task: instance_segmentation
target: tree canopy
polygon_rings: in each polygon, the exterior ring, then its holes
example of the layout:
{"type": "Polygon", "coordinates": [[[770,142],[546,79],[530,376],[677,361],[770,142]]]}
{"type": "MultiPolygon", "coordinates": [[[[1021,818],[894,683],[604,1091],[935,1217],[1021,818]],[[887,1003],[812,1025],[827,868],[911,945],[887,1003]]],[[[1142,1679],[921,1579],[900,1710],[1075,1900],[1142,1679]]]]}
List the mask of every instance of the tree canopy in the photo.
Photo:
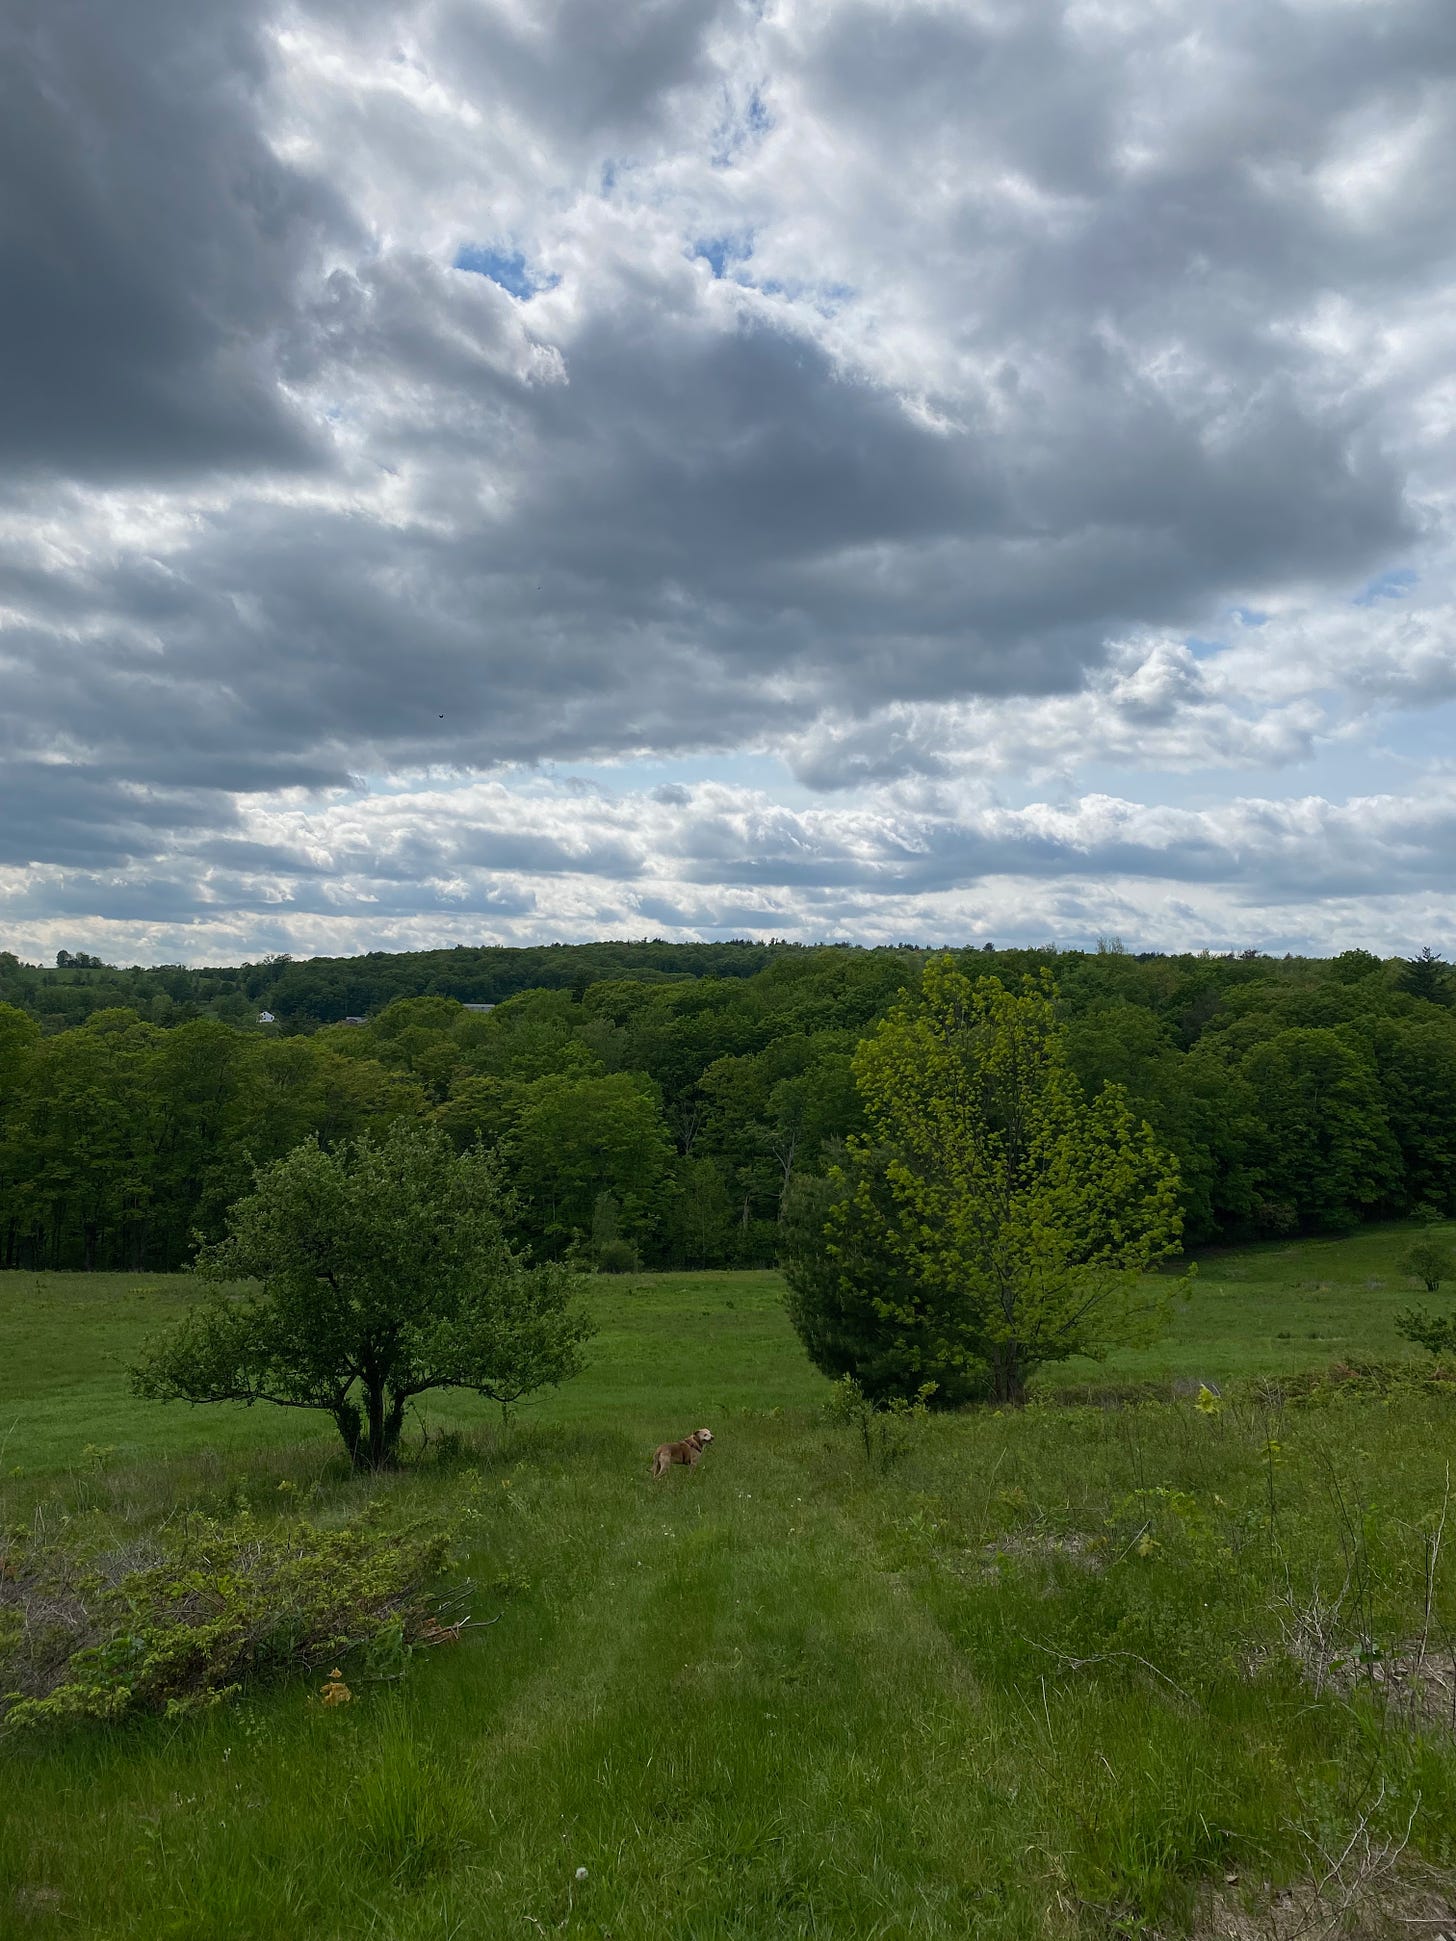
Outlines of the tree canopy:
{"type": "Polygon", "coordinates": [[[1175,1283],[1145,1280],[1146,1270],[1177,1250],[1181,1231],[1176,1165],[1112,1083],[1088,1099],[1069,1064],[1050,979],[1027,980],[1014,992],[992,977],[971,981],[947,955],[927,961],[918,993],[899,1002],[859,1047],[853,1066],[869,1128],[834,1174],[817,1250],[811,1234],[788,1263],[792,1315],[812,1354],[833,1372],[865,1373],[883,1393],[888,1362],[899,1360],[902,1395],[933,1379],[951,1399],[980,1381],[998,1401],[1019,1401],[1035,1367],[1075,1355],[1098,1356],[1159,1322],[1175,1283]],[[830,1342],[834,1306],[858,1331],[830,1342]]]}
{"type": "Polygon", "coordinates": [[[509,1243],[507,1209],[494,1160],[478,1147],[458,1154],[436,1127],[399,1122],[377,1140],[365,1136],[329,1152],[311,1138],[258,1173],[251,1192],[231,1209],[226,1236],[201,1250],[196,1270],[216,1291],[147,1351],[132,1373],[136,1394],[161,1401],[266,1403],[329,1413],[355,1467],[393,1465],[409,1401],[433,1389],[467,1389],[506,1407],[577,1372],[591,1324],[573,1300],[574,1277],[560,1264],[532,1265],[509,1243]]]}
{"type": "MultiPolygon", "coordinates": [[[[857,1043],[920,977],[923,949],[643,943],[456,950],[211,968],[35,966],[0,950],[0,1267],[165,1270],[185,1263],[195,1230],[212,1240],[252,1173],[313,1133],[326,1150],[404,1118],[439,1123],[461,1149],[479,1139],[493,1149],[518,1202],[511,1235],[540,1255],[583,1257],[603,1194],[616,1204],[620,1239],[649,1267],[772,1265],[785,1241],[796,1180],[823,1176],[841,1144],[867,1127],[851,1064],[857,1043]]],[[[1327,961],[1242,954],[1170,956],[980,948],[955,954],[961,971],[1019,991],[1022,977],[1054,971],[1068,1060],[1089,1102],[1110,1078],[1178,1161],[1185,1232],[1190,1242],[1340,1229],[1357,1220],[1456,1212],[1456,1012],[1452,970],[1431,953],[1383,960],[1356,948],[1327,961]]]]}

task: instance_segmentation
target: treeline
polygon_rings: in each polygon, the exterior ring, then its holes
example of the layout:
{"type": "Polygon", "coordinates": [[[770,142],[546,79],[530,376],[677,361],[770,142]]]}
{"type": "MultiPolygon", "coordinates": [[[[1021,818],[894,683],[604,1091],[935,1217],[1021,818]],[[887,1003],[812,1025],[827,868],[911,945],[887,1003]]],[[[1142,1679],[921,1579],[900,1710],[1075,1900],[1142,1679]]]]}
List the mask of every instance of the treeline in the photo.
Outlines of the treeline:
{"type": "MultiPolygon", "coordinates": [[[[216,1236],[224,1208],[247,1187],[251,1168],[315,1132],[326,1146],[404,1115],[434,1118],[462,1146],[479,1139],[496,1148],[520,1203],[520,1237],[547,1255],[572,1253],[605,1266],[769,1264],[777,1255],[779,1217],[793,1176],[823,1170],[861,1119],[850,1063],[858,1039],[920,969],[920,950],[756,946],[597,945],[515,953],[491,974],[506,979],[545,959],[552,981],[510,997],[473,995],[503,984],[467,983],[468,1002],[497,1004],[491,1012],[467,1011],[454,992],[398,995],[358,1026],[329,1023],[293,1036],[202,1015],[169,1025],[115,1004],[64,1030],[46,1029],[44,1008],[0,1003],[0,1261],[9,1266],[168,1269],[187,1259],[194,1233],[216,1236]]],[[[1090,1089],[1114,1078],[1179,1159],[1188,1238],[1345,1230],[1368,1218],[1456,1209],[1456,1016],[1452,972],[1431,955],[1385,962],[1358,950],[1325,960],[993,951],[957,953],[969,971],[1009,982],[1051,968],[1075,1070],[1090,1089]]],[[[449,952],[353,961],[366,983],[391,966],[497,955],[449,952]]],[[[325,960],[320,986],[363,1008],[368,1001],[325,960]]],[[[313,969],[301,964],[272,971],[276,990],[313,969]]]]}
{"type": "Polygon", "coordinates": [[[0,1001],[26,1010],[51,1032],[78,1024],[98,1011],[125,1006],[147,1021],[171,1027],[206,1015],[242,1025],[270,1011],[284,1033],[304,1032],[351,1016],[373,1016],[398,998],[421,995],[450,997],[465,1003],[497,1003],[530,989],[583,989],[591,983],[612,979],[664,982],[706,977],[751,977],[781,952],[803,950],[803,946],[742,941],[702,944],[649,941],[540,946],[461,946],[441,950],[295,962],[285,955],[230,968],[172,965],[120,968],[84,952],[58,951],[55,967],[24,964],[13,953],[0,951],[0,1001]]]}

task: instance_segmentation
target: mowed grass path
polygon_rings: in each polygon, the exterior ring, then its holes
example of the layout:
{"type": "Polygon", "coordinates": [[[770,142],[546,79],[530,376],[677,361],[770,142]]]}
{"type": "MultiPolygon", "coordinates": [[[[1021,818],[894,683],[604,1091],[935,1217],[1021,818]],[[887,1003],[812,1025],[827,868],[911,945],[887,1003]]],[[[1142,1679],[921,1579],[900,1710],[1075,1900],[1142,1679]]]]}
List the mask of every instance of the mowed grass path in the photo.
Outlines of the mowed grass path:
{"type": "MultiPolygon", "coordinates": [[[[1210,1883],[1301,1880],[1341,1849],[1363,1816],[1442,1873],[1456,1865],[1456,1759],[1449,1727],[1400,1719],[1348,1684],[1315,1695],[1278,1651],[1282,1615],[1269,1593],[1338,1592],[1354,1541],[1364,1573],[1350,1624],[1393,1647],[1421,1625],[1431,1538],[1456,1440],[1451,1403],[1340,1401],[1316,1411],[1054,1408],[935,1421],[902,1462],[883,1475],[817,1413],[824,1391],[784,1323],[772,1275],[665,1276],[592,1287],[602,1326],[591,1370],[508,1433],[466,1402],[430,1411],[433,1426],[473,1425],[463,1453],[372,1482],[341,1475],[330,1439],[286,1412],[163,1409],[130,1401],[121,1372],[138,1339],[180,1304],[186,1283],[19,1275],[0,1279],[0,1412],[6,1517],[116,1543],[185,1505],[269,1515],[282,1502],[332,1522],[375,1500],[386,1517],[435,1516],[450,1526],[482,1629],[376,1684],[352,1667],[355,1703],[326,1711],[308,1680],[252,1696],[204,1720],[1,1741],[0,1936],[454,1940],[564,1933],[638,1941],[765,1936],[1074,1936],[1187,1931],[1210,1883]],[[719,1438],[698,1472],[653,1485],[645,1470],[651,1442],[702,1423],[719,1438]]],[[[1167,1343],[1108,1372],[1215,1378],[1391,1352],[1402,1233],[1311,1247],[1251,1250],[1212,1262],[1167,1343]]],[[[1432,1635],[1456,1630],[1456,1587],[1438,1558],[1432,1635]]]]}

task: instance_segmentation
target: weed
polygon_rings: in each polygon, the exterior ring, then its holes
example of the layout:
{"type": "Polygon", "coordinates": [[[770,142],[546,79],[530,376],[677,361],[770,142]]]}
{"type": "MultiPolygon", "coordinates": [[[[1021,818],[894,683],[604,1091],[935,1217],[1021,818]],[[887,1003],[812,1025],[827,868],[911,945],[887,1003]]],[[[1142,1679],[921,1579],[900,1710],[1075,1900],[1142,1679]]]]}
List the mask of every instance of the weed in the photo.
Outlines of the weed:
{"type": "Polygon", "coordinates": [[[867,1397],[854,1377],[847,1374],[831,1385],[829,1398],[823,1407],[826,1421],[849,1430],[859,1439],[867,1463],[882,1474],[904,1459],[929,1421],[928,1400],[937,1388],[934,1382],[923,1385],[912,1402],[899,1397],[877,1402],[867,1397]]]}

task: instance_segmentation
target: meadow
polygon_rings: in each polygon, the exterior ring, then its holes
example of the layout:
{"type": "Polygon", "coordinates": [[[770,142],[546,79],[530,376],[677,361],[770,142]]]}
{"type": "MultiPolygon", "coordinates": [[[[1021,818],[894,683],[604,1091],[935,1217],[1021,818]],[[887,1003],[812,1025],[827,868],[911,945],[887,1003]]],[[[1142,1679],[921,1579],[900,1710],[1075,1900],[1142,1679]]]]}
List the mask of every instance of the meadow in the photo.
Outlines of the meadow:
{"type": "Polygon", "coordinates": [[[824,1412],[829,1387],[805,1364],[769,1274],[656,1275],[591,1283],[600,1330],[586,1374],[509,1425],[458,1399],[411,1423],[405,1470],[369,1480],[346,1474],[329,1425],[281,1411],[148,1406],[127,1395],[126,1360],[191,1294],[184,1277],[0,1275],[0,1520],[84,1547],[122,1544],[187,1508],[268,1518],[294,1508],[331,1527],[373,1502],[384,1521],[439,1520],[455,1547],[450,1579],[479,1623],[456,1643],[414,1654],[403,1677],[346,1665],[353,1702],[321,1706],[320,1675],[258,1689],[202,1718],[15,1732],[1,1738],[0,1935],[405,1941],[563,1933],[608,1937],[1266,1935],[1443,1931],[1456,1869],[1456,1584],[1445,1527],[1456,1398],[1431,1385],[1270,1380],[1404,1353],[1392,1317],[1412,1296],[1394,1265],[1411,1229],[1210,1253],[1164,1340],[1105,1365],[1058,1369],[1028,1410],[934,1419],[871,1451],[824,1412]],[[649,1448],[704,1422],[718,1438],[698,1471],[649,1480],[649,1448]]]}

